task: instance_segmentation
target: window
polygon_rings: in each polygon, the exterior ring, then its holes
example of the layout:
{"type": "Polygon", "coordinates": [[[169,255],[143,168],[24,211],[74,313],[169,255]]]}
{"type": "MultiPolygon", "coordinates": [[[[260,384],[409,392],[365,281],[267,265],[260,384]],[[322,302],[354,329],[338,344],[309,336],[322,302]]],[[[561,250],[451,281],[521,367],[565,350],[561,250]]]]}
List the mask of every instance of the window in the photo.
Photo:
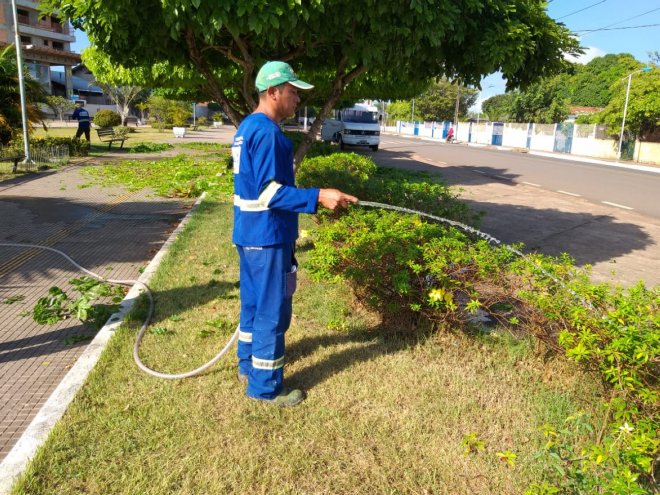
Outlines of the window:
{"type": "Polygon", "coordinates": [[[45,46],[49,46],[49,41],[47,40],[43,40],[43,45],[45,46]]]}
{"type": "Polygon", "coordinates": [[[29,36],[25,36],[21,35],[20,38],[21,43],[25,45],[26,44],[31,44],[32,42],[32,38],[29,36]]]}
{"type": "Polygon", "coordinates": [[[24,24],[29,24],[30,20],[29,11],[21,9],[17,9],[18,22],[24,24]]]}
{"type": "Polygon", "coordinates": [[[56,50],[64,50],[64,44],[61,42],[52,41],[52,48],[56,50]]]}

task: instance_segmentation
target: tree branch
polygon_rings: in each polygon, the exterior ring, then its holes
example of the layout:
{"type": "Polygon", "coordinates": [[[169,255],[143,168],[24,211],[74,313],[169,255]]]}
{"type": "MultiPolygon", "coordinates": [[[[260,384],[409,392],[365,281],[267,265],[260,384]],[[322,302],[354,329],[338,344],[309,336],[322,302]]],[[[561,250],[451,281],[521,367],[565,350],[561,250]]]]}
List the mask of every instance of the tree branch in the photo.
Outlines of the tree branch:
{"type": "Polygon", "coordinates": [[[347,56],[343,56],[337,67],[330,94],[328,98],[318,114],[310,129],[297,150],[294,157],[294,174],[305,155],[310,148],[321,127],[324,118],[336,104],[339,100],[345,89],[348,84],[367,71],[363,64],[359,64],[346,73],[344,73],[348,64],[347,56]]]}
{"type": "Polygon", "coordinates": [[[227,115],[234,125],[238,128],[243,116],[238,113],[226,96],[223,89],[219,83],[215,75],[204,58],[197,44],[192,28],[189,26],[185,29],[184,38],[189,52],[190,58],[194,65],[204,77],[206,81],[205,85],[213,99],[221,104],[227,115]]]}

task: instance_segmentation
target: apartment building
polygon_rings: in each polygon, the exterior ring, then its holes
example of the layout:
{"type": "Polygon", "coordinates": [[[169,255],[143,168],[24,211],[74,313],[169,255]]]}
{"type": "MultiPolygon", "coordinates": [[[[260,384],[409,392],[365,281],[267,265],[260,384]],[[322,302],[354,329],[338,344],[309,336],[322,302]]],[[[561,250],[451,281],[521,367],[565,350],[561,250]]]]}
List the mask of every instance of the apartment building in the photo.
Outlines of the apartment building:
{"type": "MultiPolygon", "coordinates": [[[[31,75],[45,86],[50,94],[58,94],[69,97],[73,95],[73,88],[72,66],[81,63],[80,55],[71,50],[71,45],[75,40],[73,29],[68,22],[63,21],[56,15],[47,16],[42,19],[37,9],[40,0],[16,0],[19,31],[22,48],[23,60],[31,75]],[[53,69],[64,74],[64,85],[53,85],[53,69]]],[[[0,0],[0,48],[14,43],[14,19],[11,0],[0,0]]]]}

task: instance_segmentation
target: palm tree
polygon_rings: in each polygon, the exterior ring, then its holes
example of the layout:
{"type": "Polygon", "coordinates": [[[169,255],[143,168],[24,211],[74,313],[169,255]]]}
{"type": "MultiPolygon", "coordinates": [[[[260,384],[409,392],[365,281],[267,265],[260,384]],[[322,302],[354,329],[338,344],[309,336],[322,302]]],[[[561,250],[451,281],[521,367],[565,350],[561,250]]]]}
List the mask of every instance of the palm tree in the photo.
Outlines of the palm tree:
{"type": "MultiPolygon", "coordinates": [[[[20,87],[14,45],[9,45],[0,52],[0,143],[7,144],[22,126],[20,87]]],[[[31,78],[28,72],[24,70],[28,125],[28,132],[31,132],[33,128],[32,124],[41,124],[45,128],[43,112],[38,108],[38,103],[45,103],[47,94],[43,86],[37,81],[31,78]]]]}

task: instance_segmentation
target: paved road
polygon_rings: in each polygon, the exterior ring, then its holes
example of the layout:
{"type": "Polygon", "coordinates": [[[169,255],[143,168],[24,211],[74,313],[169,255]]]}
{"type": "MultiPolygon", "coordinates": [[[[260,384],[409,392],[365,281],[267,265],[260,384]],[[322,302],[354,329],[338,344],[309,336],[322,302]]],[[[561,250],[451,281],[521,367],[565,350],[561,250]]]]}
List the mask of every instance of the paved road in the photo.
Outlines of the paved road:
{"type": "Polygon", "coordinates": [[[641,279],[653,286],[660,284],[660,214],[653,214],[660,206],[649,190],[660,190],[660,174],[536,156],[514,152],[483,149],[386,135],[382,137],[380,151],[370,154],[379,164],[439,173],[448,184],[462,189],[461,197],[474,209],[486,212],[481,228],[506,243],[524,242],[527,250],[554,255],[567,252],[581,265],[593,265],[593,280],[630,285],[641,279]],[[637,209],[629,210],[609,203],[632,205],[637,209]],[[652,210],[646,214],[640,210],[652,210]]]}
{"type": "Polygon", "coordinates": [[[631,209],[656,219],[660,219],[660,202],[657,195],[660,190],[660,173],[649,172],[627,168],[562,159],[550,158],[511,151],[507,152],[484,148],[468,147],[464,145],[446,145],[442,143],[414,140],[392,136],[386,136],[388,150],[415,154],[443,165],[470,167],[477,173],[484,173],[505,180],[513,180],[517,182],[575,197],[582,197],[594,202],[612,205],[624,209],[631,209]]]}

